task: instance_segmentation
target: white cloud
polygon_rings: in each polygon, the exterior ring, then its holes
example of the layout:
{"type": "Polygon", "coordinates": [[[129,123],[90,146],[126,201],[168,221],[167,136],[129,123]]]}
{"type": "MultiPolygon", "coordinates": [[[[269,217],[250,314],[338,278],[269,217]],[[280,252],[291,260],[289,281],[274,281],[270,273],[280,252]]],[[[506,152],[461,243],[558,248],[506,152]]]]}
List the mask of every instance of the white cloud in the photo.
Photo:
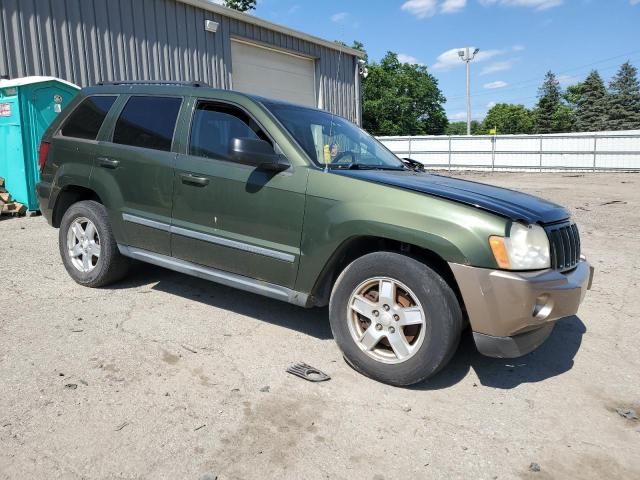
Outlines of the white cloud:
{"type": "Polygon", "coordinates": [[[494,101],[492,101],[487,104],[487,110],[489,110],[496,106],[496,102],[494,101]]]}
{"type": "Polygon", "coordinates": [[[559,75],[558,74],[557,79],[561,86],[565,86],[572,85],[579,82],[580,81],[580,77],[573,75],[559,75]]]}
{"type": "Polygon", "coordinates": [[[520,44],[517,44],[513,46],[512,49],[514,52],[519,52],[525,50],[525,46],[520,44]]]}
{"type": "MultiPolygon", "coordinates": [[[[454,48],[444,52],[438,56],[432,67],[435,70],[446,71],[454,67],[465,65],[460,59],[458,52],[462,48],[454,48]]],[[[474,62],[481,62],[486,61],[505,52],[495,49],[493,50],[481,50],[474,59],[474,62]]],[[[474,46],[469,48],[473,50],[474,46]]]]}
{"type": "Polygon", "coordinates": [[[510,70],[513,66],[513,61],[498,61],[500,62],[495,62],[483,68],[480,75],[485,75],[498,72],[510,70]]]}
{"type": "Polygon", "coordinates": [[[335,23],[341,23],[345,21],[348,17],[350,15],[346,12],[340,12],[331,16],[331,21],[335,23]]]}
{"type": "Polygon", "coordinates": [[[462,112],[458,112],[448,115],[449,120],[454,121],[459,121],[466,120],[467,116],[467,115],[466,111],[460,111],[462,112]]]}
{"type": "Polygon", "coordinates": [[[506,87],[510,84],[504,81],[499,80],[497,81],[496,81],[484,84],[483,87],[486,89],[497,89],[506,87]]]}
{"type": "Polygon", "coordinates": [[[397,56],[400,63],[417,64],[421,65],[422,63],[415,57],[407,54],[401,53],[400,52],[397,56]]]}
{"type": "Polygon", "coordinates": [[[466,6],[466,0],[408,0],[401,6],[401,10],[405,11],[415,16],[419,19],[429,18],[439,13],[454,13],[459,11],[466,6]]]}
{"type": "Polygon", "coordinates": [[[466,6],[466,0],[444,0],[441,6],[442,13],[454,13],[462,9],[466,6]]]}
{"type": "MultiPolygon", "coordinates": [[[[565,0],[480,0],[480,3],[486,6],[494,5],[524,7],[533,8],[537,10],[545,10],[559,6],[563,4],[565,0]]],[[[640,0],[630,0],[633,1],[640,1],[640,0]]]]}
{"type": "Polygon", "coordinates": [[[630,5],[635,6],[633,5],[638,5],[640,4],[640,0],[630,0],[630,5]]]}

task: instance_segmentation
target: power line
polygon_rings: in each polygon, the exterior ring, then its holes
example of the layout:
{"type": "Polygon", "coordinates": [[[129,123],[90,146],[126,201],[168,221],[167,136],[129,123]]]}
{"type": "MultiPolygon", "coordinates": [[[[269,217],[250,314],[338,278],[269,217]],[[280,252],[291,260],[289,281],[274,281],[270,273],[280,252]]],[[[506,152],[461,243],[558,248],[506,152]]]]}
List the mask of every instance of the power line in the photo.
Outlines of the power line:
{"type": "MultiPolygon", "coordinates": [[[[508,91],[519,90],[530,87],[530,84],[523,85],[524,82],[518,82],[508,87],[486,91],[479,91],[472,95],[476,97],[483,96],[496,96],[503,92],[508,91]]],[[[461,100],[466,97],[447,97],[447,107],[458,105],[462,106],[461,100]],[[459,99],[458,103],[454,102],[459,99]],[[449,102],[455,100],[451,103],[449,102]]],[[[517,97],[510,101],[512,102],[523,103],[517,101],[539,97],[536,95],[533,96],[523,97],[517,97]]],[[[610,65],[599,69],[599,71],[607,71],[619,68],[619,65],[610,65]]],[[[568,72],[577,70],[577,68],[574,69],[566,70],[557,74],[558,75],[562,75],[568,72]]],[[[636,58],[640,58],[640,57],[629,57],[630,60],[635,60],[636,58]]],[[[505,101],[499,103],[504,103],[509,99],[508,97],[505,101]]]]}
{"type": "MultiPolygon", "coordinates": [[[[590,67],[624,57],[627,57],[629,60],[637,58],[632,55],[640,52],[640,50],[635,50],[627,53],[618,55],[579,66],[557,72],[557,75],[561,75],[590,68],[590,67]]],[[[531,85],[529,84],[540,82],[539,78],[520,81],[512,84],[511,85],[499,90],[504,91],[525,88],[531,85]]],[[[475,96],[491,95],[493,92],[478,91],[471,94],[475,96]]],[[[462,99],[466,96],[455,96],[454,97],[450,97],[446,100],[462,99]]],[[[601,70],[618,67],[618,65],[614,66],[606,67],[601,70]]]]}

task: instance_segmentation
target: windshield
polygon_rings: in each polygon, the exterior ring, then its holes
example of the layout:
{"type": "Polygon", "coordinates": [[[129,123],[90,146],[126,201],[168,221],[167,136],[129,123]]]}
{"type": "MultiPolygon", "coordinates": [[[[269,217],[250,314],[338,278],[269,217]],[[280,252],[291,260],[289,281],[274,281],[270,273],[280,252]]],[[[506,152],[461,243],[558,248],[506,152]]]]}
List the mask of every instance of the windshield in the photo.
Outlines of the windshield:
{"type": "Polygon", "coordinates": [[[264,104],[275,116],[298,142],[312,160],[318,165],[322,166],[327,165],[331,168],[355,168],[404,169],[403,163],[374,138],[358,127],[345,119],[323,111],[286,104],[266,102],[264,104]]]}

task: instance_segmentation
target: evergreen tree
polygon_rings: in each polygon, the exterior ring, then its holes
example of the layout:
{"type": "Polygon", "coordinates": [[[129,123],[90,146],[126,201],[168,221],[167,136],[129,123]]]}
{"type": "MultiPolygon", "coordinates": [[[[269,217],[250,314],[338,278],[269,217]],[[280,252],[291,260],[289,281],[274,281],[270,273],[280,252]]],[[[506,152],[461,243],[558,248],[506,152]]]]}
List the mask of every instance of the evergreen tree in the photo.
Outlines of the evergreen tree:
{"type": "Polygon", "coordinates": [[[610,92],[608,104],[608,122],[610,130],[625,130],[640,129],[640,83],[637,76],[637,69],[627,61],[620,68],[617,74],[610,83],[610,92]]]}
{"type": "Polygon", "coordinates": [[[554,73],[548,70],[543,83],[539,90],[539,100],[535,112],[536,129],[538,133],[552,133],[561,131],[564,125],[558,124],[556,116],[561,105],[562,95],[559,82],[554,73]]]}
{"type": "Polygon", "coordinates": [[[603,81],[598,72],[594,70],[588,76],[582,84],[580,97],[577,99],[576,118],[576,131],[587,132],[607,130],[607,111],[608,95],[603,81]]]}

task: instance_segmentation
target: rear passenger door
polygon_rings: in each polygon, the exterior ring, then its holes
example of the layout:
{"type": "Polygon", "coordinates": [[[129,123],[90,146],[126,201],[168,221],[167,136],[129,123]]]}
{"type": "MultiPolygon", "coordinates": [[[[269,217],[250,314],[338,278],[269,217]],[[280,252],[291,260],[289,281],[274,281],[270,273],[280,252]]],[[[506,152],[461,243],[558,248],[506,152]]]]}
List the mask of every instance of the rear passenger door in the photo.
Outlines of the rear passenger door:
{"type": "Polygon", "coordinates": [[[169,230],[171,221],[175,155],[172,151],[174,133],[183,98],[178,96],[164,96],[126,95],[120,98],[119,103],[115,108],[118,113],[110,137],[99,145],[91,180],[95,190],[109,207],[112,223],[121,235],[116,235],[119,241],[129,246],[167,255],[171,255],[169,230]]]}
{"type": "Polygon", "coordinates": [[[253,138],[268,141],[278,152],[278,147],[268,134],[245,109],[230,103],[207,100],[196,100],[186,146],[187,155],[179,155],[177,160],[172,233],[172,251],[174,257],[283,286],[293,287],[300,255],[300,246],[307,176],[306,169],[299,167],[276,173],[233,161],[229,155],[232,138],[253,138]]]}

